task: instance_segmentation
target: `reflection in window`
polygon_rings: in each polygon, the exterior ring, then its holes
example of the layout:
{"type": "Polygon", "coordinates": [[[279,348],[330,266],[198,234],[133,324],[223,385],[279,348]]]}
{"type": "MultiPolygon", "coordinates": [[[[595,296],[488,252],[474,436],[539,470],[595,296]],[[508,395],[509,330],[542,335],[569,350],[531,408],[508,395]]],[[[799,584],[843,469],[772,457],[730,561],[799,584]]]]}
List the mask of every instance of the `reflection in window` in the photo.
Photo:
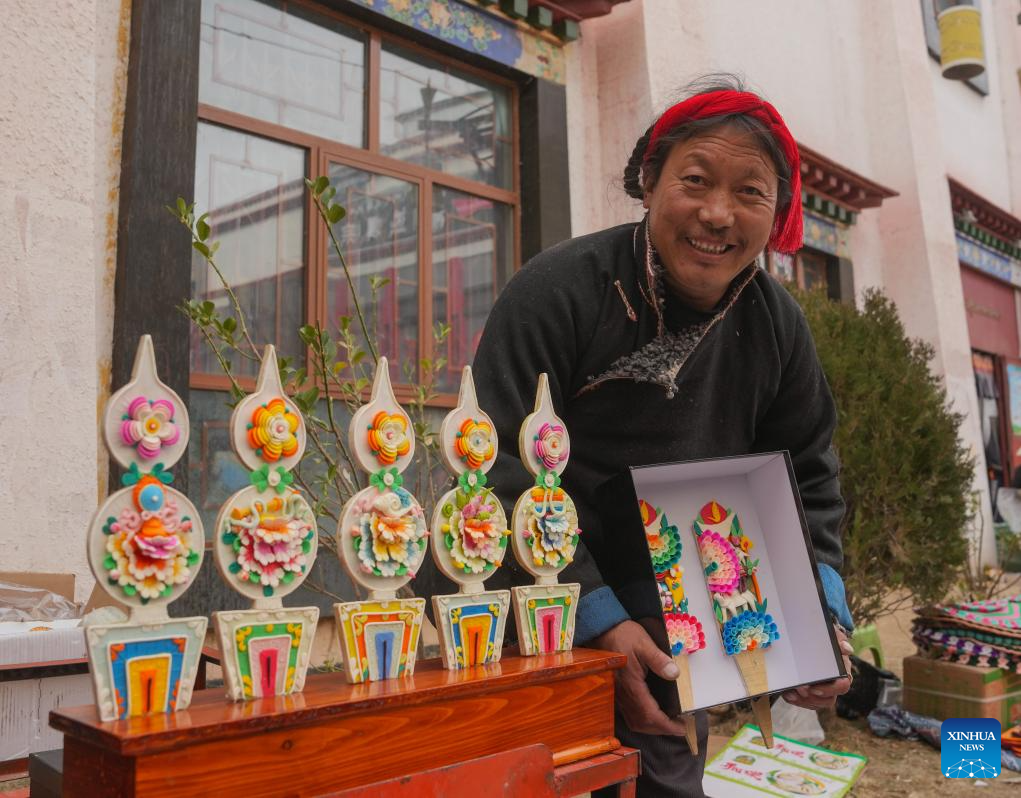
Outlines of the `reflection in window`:
{"type": "Polygon", "coordinates": [[[446,344],[447,365],[438,382],[437,390],[457,392],[462,367],[471,363],[487,317],[499,291],[509,278],[513,256],[511,208],[503,204],[436,186],[433,205],[433,321],[448,324],[451,329],[446,344]]]}
{"type": "Polygon", "coordinates": [[[228,395],[223,392],[192,389],[189,394],[189,415],[191,427],[189,440],[188,463],[189,495],[199,511],[207,540],[212,539],[215,531],[215,519],[221,507],[232,494],[250,484],[248,470],[233,452],[230,443],[229,423],[231,411],[227,403],[228,395]]]}
{"type": "MultiPolygon", "coordinates": [[[[418,188],[415,184],[340,164],[330,164],[329,177],[337,190],[336,199],[347,209],[347,215],[334,229],[357,289],[359,301],[371,334],[376,338],[380,354],[389,357],[393,382],[406,382],[404,367],[412,368],[417,379],[418,343],[419,260],[418,251],[418,188]]],[[[347,280],[332,247],[329,251],[327,275],[327,304],[329,324],[334,327],[341,316],[351,317],[351,327],[360,342],[362,338],[347,280]]]]}
{"type": "Polygon", "coordinates": [[[456,176],[510,189],[512,185],[512,167],[511,98],[509,90],[476,77],[459,74],[423,55],[385,43],[381,55],[381,135],[381,154],[418,164],[456,176]]]}
{"type": "Polygon", "coordinates": [[[807,290],[823,289],[827,288],[827,264],[826,257],[823,253],[802,249],[798,255],[802,276],[802,287],[807,290]]]}
{"type": "Polygon", "coordinates": [[[203,0],[201,22],[200,67],[200,102],[359,147],[365,144],[365,43],[362,34],[335,21],[310,13],[298,5],[258,0],[203,0]]]}
{"type": "MultiPolygon", "coordinates": [[[[298,355],[302,351],[297,332],[304,320],[303,304],[305,228],[304,196],[305,150],[202,122],[198,124],[195,187],[196,210],[210,213],[211,238],[221,244],[215,260],[239,300],[253,338],[258,347],[273,342],[284,355],[298,355]]],[[[197,253],[193,254],[191,298],[214,302],[221,314],[233,315],[230,302],[217,275],[197,253]]],[[[220,367],[198,330],[192,329],[191,373],[221,373],[220,367]]],[[[231,361],[237,375],[255,376],[258,364],[236,356],[231,361]]]]}

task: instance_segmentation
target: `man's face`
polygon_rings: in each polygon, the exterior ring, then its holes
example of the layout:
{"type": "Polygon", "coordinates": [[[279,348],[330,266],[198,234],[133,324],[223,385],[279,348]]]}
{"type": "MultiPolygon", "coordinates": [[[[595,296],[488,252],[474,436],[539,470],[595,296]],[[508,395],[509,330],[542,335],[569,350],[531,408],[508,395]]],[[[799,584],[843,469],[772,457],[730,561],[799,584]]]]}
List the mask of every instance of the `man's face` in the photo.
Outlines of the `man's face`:
{"type": "Polygon", "coordinates": [[[696,310],[709,310],[720,301],[734,277],[763,251],[773,226],[777,203],[778,177],[770,159],[751,134],[731,126],[725,126],[674,145],[655,184],[647,186],[644,204],[649,211],[650,235],[665,269],[665,280],[674,293],[696,310]]]}

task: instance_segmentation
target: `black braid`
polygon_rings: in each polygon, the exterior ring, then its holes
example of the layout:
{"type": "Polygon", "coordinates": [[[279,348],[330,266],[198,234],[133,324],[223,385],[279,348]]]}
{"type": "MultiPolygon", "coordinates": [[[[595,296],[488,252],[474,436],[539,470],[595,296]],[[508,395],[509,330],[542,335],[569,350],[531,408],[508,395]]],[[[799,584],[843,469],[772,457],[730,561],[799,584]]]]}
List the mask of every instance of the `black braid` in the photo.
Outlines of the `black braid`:
{"type": "Polygon", "coordinates": [[[636,143],[624,172],[624,188],[628,196],[638,199],[643,199],[645,191],[642,183],[641,174],[647,148],[653,129],[651,125],[636,143]]]}

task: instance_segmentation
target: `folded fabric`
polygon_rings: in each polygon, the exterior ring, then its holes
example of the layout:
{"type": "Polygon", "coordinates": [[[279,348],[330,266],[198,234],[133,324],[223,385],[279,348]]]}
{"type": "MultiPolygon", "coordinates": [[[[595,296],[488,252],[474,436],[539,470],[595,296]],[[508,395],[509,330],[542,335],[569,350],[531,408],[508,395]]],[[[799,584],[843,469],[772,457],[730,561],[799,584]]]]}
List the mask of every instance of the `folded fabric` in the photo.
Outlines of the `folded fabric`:
{"type": "Polygon", "coordinates": [[[931,629],[917,622],[913,626],[913,640],[921,653],[928,654],[935,658],[967,665],[990,668],[1002,668],[1014,673],[1021,673],[1021,649],[1004,648],[1000,646],[974,639],[969,633],[956,630],[931,629]]]}
{"type": "Polygon", "coordinates": [[[918,616],[930,618],[950,617],[968,627],[974,626],[997,631],[1008,636],[1021,636],[1021,595],[1008,598],[947,605],[935,605],[924,607],[917,611],[918,616]]]}

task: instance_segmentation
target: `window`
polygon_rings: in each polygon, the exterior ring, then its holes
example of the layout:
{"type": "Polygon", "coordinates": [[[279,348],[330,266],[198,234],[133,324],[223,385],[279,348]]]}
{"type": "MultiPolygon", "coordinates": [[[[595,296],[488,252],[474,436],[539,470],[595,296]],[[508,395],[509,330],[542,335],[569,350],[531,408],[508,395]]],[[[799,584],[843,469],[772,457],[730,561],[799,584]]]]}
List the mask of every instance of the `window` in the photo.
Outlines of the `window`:
{"type": "MultiPolygon", "coordinates": [[[[211,237],[221,243],[216,262],[241,303],[257,346],[274,343],[280,353],[299,360],[306,355],[296,331],[302,324],[318,322],[335,331],[340,317],[354,315],[349,285],[305,189],[304,178],[327,174],[348,214],[334,227],[370,330],[389,362],[398,399],[408,399],[406,368],[416,377],[420,357],[442,355],[448,362],[438,379],[439,405],[454,406],[462,366],[471,362],[488,312],[519,260],[520,216],[516,87],[305,3],[262,0],[203,0],[200,37],[199,102],[194,198],[199,210],[210,213],[211,237]],[[441,352],[434,351],[432,331],[435,322],[451,327],[441,352]]],[[[227,496],[249,483],[247,473],[230,450],[227,426],[230,412],[223,393],[230,385],[197,330],[190,343],[191,424],[190,483],[209,535],[218,509],[227,496]]],[[[217,276],[197,254],[192,261],[192,296],[227,310],[230,304],[217,276]]],[[[254,388],[256,363],[245,360],[231,363],[246,389],[254,388]]]]}
{"type": "Polygon", "coordinates": [[[819,288],[825,289],[831,298],[840,298],[840,286],[830,281],[836,276],[837,258],[821,251],[805,247],[793,255],[774,252],[769,252],[767,270],[781,281],[795,284],[799,289],[812,290],[819,288]]]}
{"type": "MultiPolygon", "coordinates": [[[[444,355],[449,363],[440,378],[441,404],[453,404],[461,367],[471,361],[488,311],[517,263],[519,208],[516,144],[517,93],[513,84],[449,63],[438,56],[303,3],[262,0],[202,0],[199,113],[195,192],[198,210],[209,212],[213,238],[221,242],[217,261],[245,309],[256,344],[275,343],[282,354],[303,358],[297,327],[317,321],[334,330],[341,316],[354,314],[349,286],[304,188],[304,178],[328,174],[349,213],[335,228],[372,334],[389,360],[397,393],[422,356],[444,355]],[[432,329],[441,321],[452,329],[440,352],[434,352],[432,329]]],[[[191,345],[191,383],[194,388],[223,389],[228,384],[197,332],[191,345]]],[[[228,301],[216,277],[197,254],[193,262],[192,295],[226,309],[228,301]]],[[[240,376],[253,378],[255,363],[233,363],[240,376]]]]}

